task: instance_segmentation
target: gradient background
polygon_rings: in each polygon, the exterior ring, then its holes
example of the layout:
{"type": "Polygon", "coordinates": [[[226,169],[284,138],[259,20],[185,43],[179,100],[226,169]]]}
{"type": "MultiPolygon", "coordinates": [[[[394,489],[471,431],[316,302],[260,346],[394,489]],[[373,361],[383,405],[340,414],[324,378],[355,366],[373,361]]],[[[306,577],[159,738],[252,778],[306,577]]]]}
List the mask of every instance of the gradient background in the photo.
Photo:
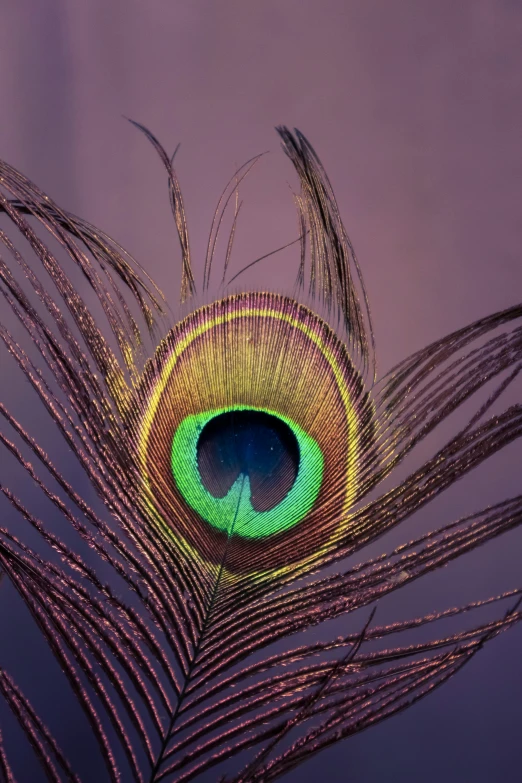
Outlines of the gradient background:
{"type": "MultiPolygon", "coordinates": [[[[177,168],[186,203],[193,254],[199,269],[215,204],[234,167],[264,149],[272,150],[248,180],[233,260],[235,270],[297,236],[294,208],[285,181],[296,182],[271,127],[282,122],[299,128],[311,139],[329,172],[346,224],[362,264],[372,308],[381,373],[426,343],[489,313],[520,301],[522,286],[522,4],[514,0],[206,0],[2,0],[0,30],[0,156],[22,170],[61,205],[105,229],[136,256],[174,301],[177,291],[179,255],[161,167],[143,138],[122,119],[123,114],[148,125],[170,151],[180,140],[177,168]]],[[[522,631],[520,627],[491,643],[456,679],[412,709],[328,751],[284,779],[290,781],[435,783],[519,781],[522,773],[522,631]]],[[[396,619],[500,592],[520,584],[522,531],[516,531],[392,597],[385,608],[396,619]]],[[[516,443],[462,481],[414,522],[377,545],[378,552],[418,532],[520,491],[522,451],[516,443]]],[[[251,284],[276,286],[294,277],[298,253],[293,248],[257,268],[251,284]]],[[[453,424],[429,441],[420,456],[427,457],[454,432],[453,424]]],[[[0,643],[1,661],[8,660],[11,634],[0,643]]],[[[9,397],[23,398],[24,386],[12,388],[4,377],[9,397]]],[[[510,396],[520,400],[520,385],[510,396]]]]}

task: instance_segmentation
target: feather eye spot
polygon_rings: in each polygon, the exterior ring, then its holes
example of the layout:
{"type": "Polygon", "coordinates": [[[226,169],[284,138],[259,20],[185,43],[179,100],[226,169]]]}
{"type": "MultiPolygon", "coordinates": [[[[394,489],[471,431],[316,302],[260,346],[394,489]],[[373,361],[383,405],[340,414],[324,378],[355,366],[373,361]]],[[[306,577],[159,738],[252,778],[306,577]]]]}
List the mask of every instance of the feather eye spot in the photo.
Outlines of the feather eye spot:
{"type": "Polygon", "coordinates": [[[171,330],[144,371],[137,393],[137,412],[140,422],[138,445],[144,485],[144,503],[152,505],[161,524],[206,562],[221,562],[225,547],[228,573],[254,573],[283,567],[315,553],[330,543],[349,522],[349,511],[359,491],[360,464],[369,447],[367,419],[371,415],[367,392],[345,346],[323,319],[296,301],[280,295],[259,292],[228,297],[196,310],[171,330]]]}

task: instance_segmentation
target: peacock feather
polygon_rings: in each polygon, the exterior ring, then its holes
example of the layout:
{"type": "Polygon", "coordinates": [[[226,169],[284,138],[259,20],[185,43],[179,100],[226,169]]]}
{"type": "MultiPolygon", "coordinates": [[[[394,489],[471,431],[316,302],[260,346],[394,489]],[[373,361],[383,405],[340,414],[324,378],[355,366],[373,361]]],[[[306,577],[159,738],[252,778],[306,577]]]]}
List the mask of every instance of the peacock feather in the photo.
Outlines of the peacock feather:
{"type": "Polygon", "coordinates": [[[1,404],[3,460],[19,467],[31,500],[2,484],[7,512],[0,534],[1,601],[22,599],[65,676],[63,701],[79,710],[80,743],[67,736],[67,715],[40,712],[8,671],[0,669],[0,690],[15,720],[5,725],[0,743],[0,781],[223,781],[241,783],[278,779],[317,752],[406,708],[451,677],[491,639],[522,619],[519,589],[406,621],[378,625],[374,609],[379,599],[522,523],[522,494],[467,515],[371,559],[357,561],[363,548],[403,522],[479,464],[522,434],[522,407],[519,403],[493,414],[491,409],[522,367],[522,304],[486,317],[419,350],[377,382],[370,312],[360,270],[328,179],[313,148],[300,132],[277,129],[301,185],[296,195],[300,250],[294,290],[238,290],[237,274],[226,283],[239,211],[239,185],[260,157],[236,171],[218,203],[201,279],[193,272],[183,200],[172,160],[152,134],[140,125],[167,169],[171,205],[181,245],[181,317],[172,327],[165,298],[135,260],[103,232],[62,209],[10,165],[1,163],[0,288],[14,327],[0,326],[0,336],[10,358],[9,373],[20,372],[71,455],[60,468],[11,411],[1,404]],[[468,422],[438,452],[397,481],[395,471],[427,435],[489,383],[487,397],[475,405],[468,422]],[[228,212],[233,215],[224,259],[216,274],[216,247],[228,212]],[[458,629],[441,635],[437,623],[449,617],[462,617],[458,629]],[[22,734],[33,752],[22,761],[18,746],[22,734]]]}

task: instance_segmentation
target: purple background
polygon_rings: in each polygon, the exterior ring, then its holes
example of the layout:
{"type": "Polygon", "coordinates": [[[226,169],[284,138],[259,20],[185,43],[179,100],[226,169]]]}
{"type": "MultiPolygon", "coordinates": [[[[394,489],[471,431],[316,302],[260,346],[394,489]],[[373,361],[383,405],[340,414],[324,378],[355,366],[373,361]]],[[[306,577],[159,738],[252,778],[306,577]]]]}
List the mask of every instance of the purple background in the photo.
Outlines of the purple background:
{"type": "MultiPolygon", "coordinates": [[[[311,139],[329,172],[345,221],[362,264],[373,313],[380,371],[436,338],[475,319],[522,300],[522,4],[513,0],[314,0],[183,0],[89,0],[82,3],[66,0],[3,2],[0,29],[0,156],[21,169],[60,204],[105,229],[135,255],[175,302],[179,253],[169,215],[164,176],[145,140],[121,118],[123,114],[148,125],[170,151],[180,140],[177,168],[186,202],[193,253],[199,270],[215,203],[235,167],[262,150],[272,149],[242,190],[245,198],[233,260],[234,270],[297,236],[295,215],[286,181],[296,182],[272,129],[279,122],[298,127],[311,139]]],[[[495,640],[452,682],[409,711],[334,748],[288,776],[287,781],[452,783],[459,781],[515,783],[522,773],[522,627],[495,640]]],[[[392,598],[396,619],[488,595],[519,585],[522,539],[518,530],[392,598]]],[[[520,491],[521,448],[516,443],[454,487],[417,524],[434,526],[520,491]]],[[[274,287],[293,278],[298,254],[291,249],[259,266],[249,283],[274,287]]],[[[419,451],[426,459],[454,430],[448,426],[419,451]]],[[[399,538],[412,538],[418,529],[412,521],[399,538]]],[[[520,398],[520,384],[510,399],[520,398]]],[[[390,548],[383,539],[377,551],[390,548]]],[[[23,387],[8,392],[24,395],[23,387]]]]}

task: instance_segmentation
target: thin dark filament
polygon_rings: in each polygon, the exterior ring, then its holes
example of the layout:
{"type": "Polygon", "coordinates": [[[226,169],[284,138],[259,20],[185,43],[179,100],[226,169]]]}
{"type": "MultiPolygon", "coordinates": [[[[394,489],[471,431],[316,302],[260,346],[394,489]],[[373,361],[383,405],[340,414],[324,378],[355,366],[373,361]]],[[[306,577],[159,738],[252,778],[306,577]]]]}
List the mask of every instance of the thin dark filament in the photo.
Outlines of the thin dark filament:
{"type": "Polygon", "coordinates": [[[301,236],[280,247],[256,259],[243,268],[238,272],[231,278],[230,278],[226,284],[227,287],[243,273],[256,264],[261,261],[301,241],[302,237],[301,236]]]}

